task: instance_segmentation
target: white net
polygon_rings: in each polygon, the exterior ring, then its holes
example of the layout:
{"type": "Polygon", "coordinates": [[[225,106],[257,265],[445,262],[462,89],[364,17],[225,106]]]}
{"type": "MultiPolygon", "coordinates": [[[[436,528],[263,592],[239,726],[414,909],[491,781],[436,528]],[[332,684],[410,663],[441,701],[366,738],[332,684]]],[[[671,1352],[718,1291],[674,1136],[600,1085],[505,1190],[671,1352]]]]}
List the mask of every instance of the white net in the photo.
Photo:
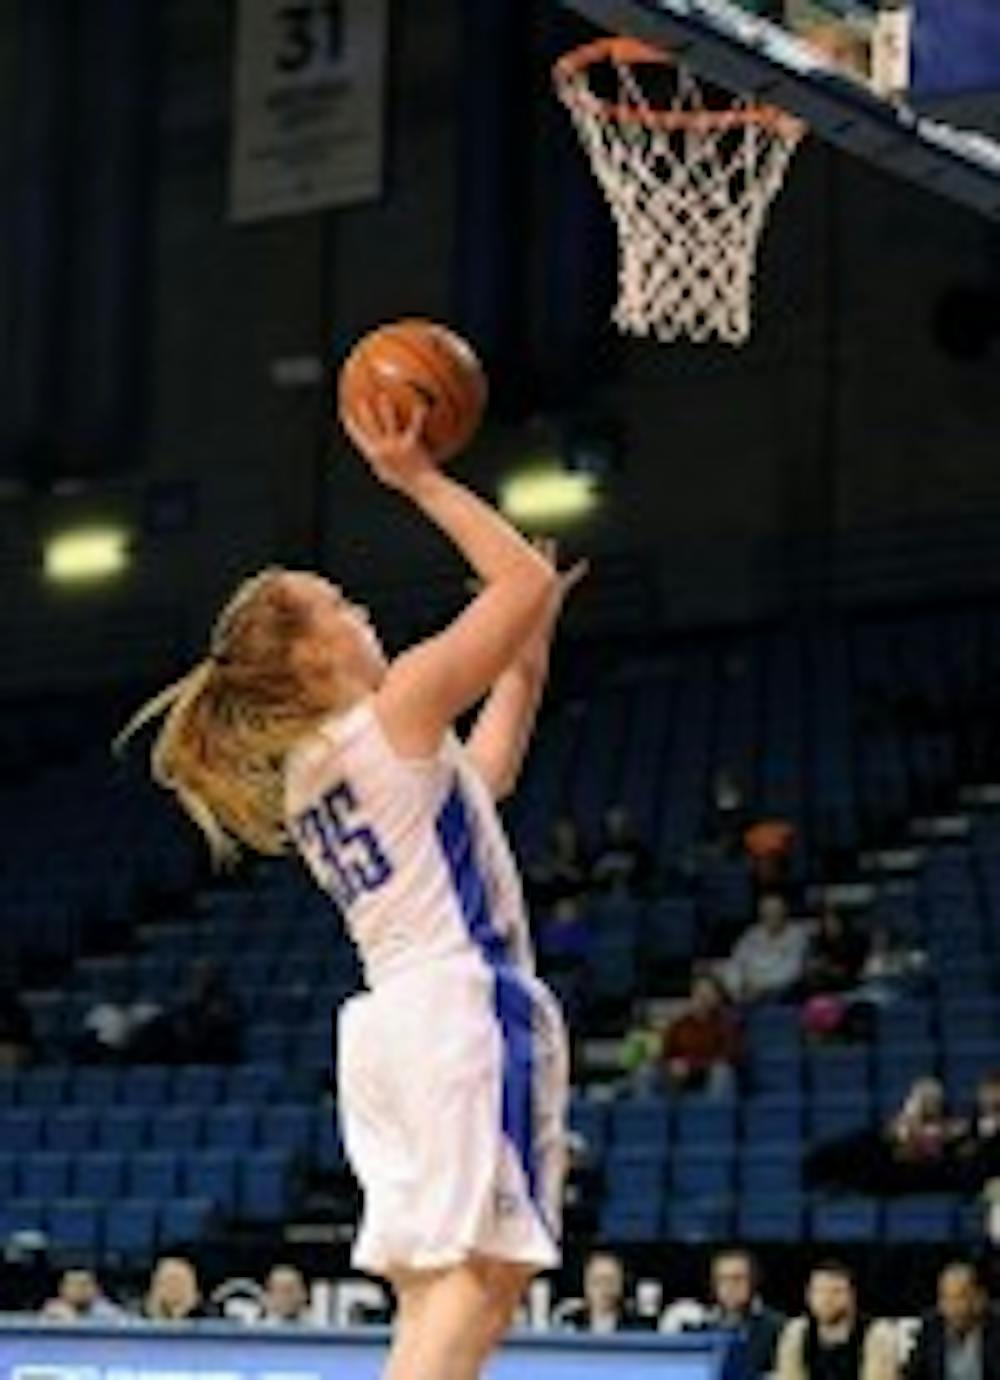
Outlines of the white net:
{"type": "Polygon", "coordinates": [[[619,297],[613,320],[622,332],[670,341],[685,337],[700,343],[715,337],[738,346],[749,337],[757,249],[771,202],[779,191],[805,126],[774,108],[757,109],[738,99],[729,110],[708,110],[695,77],[680,65],[630,58],[609,43],[603,64],[607,80],[617,88],[609,94],[595,90],[595,63],[569,60],[556,65],[556,90],[570,111],[616,222],[620,248],[619,297]],[[670,93],[654,107],[649,88],[660,83],[672,73],[670,93]]]}

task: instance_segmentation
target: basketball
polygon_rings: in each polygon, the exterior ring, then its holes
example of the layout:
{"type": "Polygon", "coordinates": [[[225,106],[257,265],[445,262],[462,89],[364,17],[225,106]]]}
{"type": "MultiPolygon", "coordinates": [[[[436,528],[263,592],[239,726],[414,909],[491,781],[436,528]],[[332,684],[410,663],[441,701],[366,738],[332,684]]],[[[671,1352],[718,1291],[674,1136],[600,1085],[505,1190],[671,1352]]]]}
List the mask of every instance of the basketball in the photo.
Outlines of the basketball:
{"type": "Polygon", "coordinates": [[[359,340],[341,369],[338,392],[340,415],[356,416],[362,402],[372,404],[379,395],[389,395],[403,424],[407,423],[415,406],[422,404],[428,408],[423,437],[435,461],[442,464],[467,446],[481,422],[488,394],[487,379],[475,351],[464,339],[443,325],[422,319],[406,319],[377,329],[359,340]]]}

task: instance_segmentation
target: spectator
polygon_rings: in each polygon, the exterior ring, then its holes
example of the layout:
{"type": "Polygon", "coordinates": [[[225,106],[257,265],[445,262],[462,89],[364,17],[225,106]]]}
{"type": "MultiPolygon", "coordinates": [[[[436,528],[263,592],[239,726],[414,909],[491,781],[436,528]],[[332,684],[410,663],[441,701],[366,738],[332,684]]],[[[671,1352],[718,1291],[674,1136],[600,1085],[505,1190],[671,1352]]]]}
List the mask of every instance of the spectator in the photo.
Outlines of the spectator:
{"type": "Polygon", "coordinates": [[[187,1322],[215,1316],[204,1304],[195,1268],[188,1260],[178,1257],[163,1257],[156,1263],[142,1313],[148,1320],[162,1322],[187,1322]]]}
{"type": "Polygon", "coordinates": [[[13,983],[5,976],[0,982],[0,1069],[18,1069],[30,1063],[34,1052],[34,1038],[31,1016],[21,999],[13,983]]]}
{"type": "Polygon", "coordinates": [[[590,871],[590,882],[596,889],[633,895],[642,895],[648,886],[652,869],[650,852],[638,837],[626,808],[619,804],[609,808],[604,815],[604,832],[590,871]]]}
{"type": "Polygon", "coordinates": [[[721,967],[719,976],[733,999],[743,1002],[752,1002],[786,995],[801,981],[804,970],[808,939],[806,926],[789,920],[787,903],[780,894],[771,892],[762,896],[758,903],[757,922],[747,930],[737,943],[729,959],[721,967]]]}
{"type": "Polygon", "coordinates": [[[954,1187],[958,1164],[957,1152],[968,1132],[967,1124],[949,1115],[941,1082],[930,1077],[915,1080],[899,1112],[883,1128],[852,1134],[821,1146],[807,1157],[805,1168],[806,1181],[811,1185],[828,1184],[887,1195],[950,1190],[954,1187]]]}
{"type": "Polygon", "coordinates": [[[714,775],[704,829],[705,843],[709,851],[726,858],[735,858],[741,853],[745,820],[745,808],[743,791],[735,775],[726,769],[721,769],[714,775]]]}
{"type": "Polygon", "coordinates": [[[640,1318],[633,1305],[625,1299],[623,1265],[616,1255],[598,1250],[587,1259],[584,1278],[584,1299],[569,1305],[562,1313],[562,1325],[573,1330],[603,1333],[631,1330],[651,1330],[656,1321],[640,1318]]]}
{"type": "Polygon", "coordinates": [[[82,1023],[82,1031],[73,1044],[72,1055],[77,1061],[85,1063],[116,1063],[128,1061],[136,1051],[140,1053],[143,1033],[160,1015],[162,1008],[153,1002],[141,1001],[131,1003],[107,1000],[97,1002],[86,1011],[82,1023]]]}
{"type": "Polygon", "coordinates": [[[895,1380],[898,1372],[895,1336],[889,1325],[880,1321],[868,1322],[859,1313],[855,1283],[849,1270],[842,1263],[830,1261],[816,1266],[811,1273],[807,1288],[806,1313],[786,1324],[779,1343],[776,1372],[777,1380],[895,1380]]]}
{"type": "Polygon", "coordinates": [[[937,1309],[923,1319],[915,1347],[904,1369],[905,1380],[1000,1380],[1000,1314],[990,1306],[976,1267],[967,1262],[953,1262],[945,1267],[938,1279],[937,1309]]]}
{"type": "Polygon", "coordinates": [[[538,946],[545,973],[579,971],[584,966],[591,939],[589,926],[577,899],[563,896],[544,917],[539,925],[538,946]]]}
{"type": "Polygon", "coordinates": [[[795,829],[789,822],[782,820],[762,820],[750,826],[744,833],[744,845],[756,887],[762,892],[771,891],[784,886],[787,880],[789,862],[795,843],[795,829]]]}
{"type": "Polygon", "coordinates": [[[588,869],[575,824],[569,816],[560,816],[553,822],[547,854],[527,873],[528,886],[533,903],[540,908],[550,907],[565,899],[578,900],[586,893],[588,869]]]}
{"type": "Polygon", "coordinates": [[[119,1322],[127,1317],[125,1311],[104,1296],[97,1278],[92,1269],[73,1267],[64,1270],[59,1280],[56,1295],[45,1303],[41,1315],[48,1320],[70,1322],[84,1321],[101,1322],[119,1322]]]}
{"type": "Polygon", "coordinates": [[[810,940],[806,959],[802,990],[806,995],[844,992],[857,984],[868,954],[869,939],[851,920],[832,907],[827,906],[810,940]]]}
{"type": "Polygon", "coordinates": [[[264,1313],[262,1319],[263,1324],[287,1326],[307,1324],[311,1321],[309,1315],[309,1294],[303,1275],[295,1266],[280,1264],[273,1267],[268,1274],[265,1285],[264,1313]]]}
{"type": "Polygon", "coordinates": [[[662,1038],[662,1060],[669,1083],[678,1090],[704,1090],[715,1096],[729,1095],[735,1090],[737,1069],[742,1056],[742,1035],[738,1019],[732,1009],[722,986],[713,976],[703,975],[694,979],[689,1000],[681,1013],[667,1025],[662,1038]]]}
{"type": "Polygon", "coordinates": [[[241,1015],[239,1006],[220,967],[211,959],[196,959],[189,967],[186,980],[176,1003],[147,1025],[133,1038],[130,1046],[133,1057],[150,1062],[186,1063],[193,1062],[229,1063],[239,1058],[241,1038],[241,1015]]]}
{"type": "Polygon", "coordinates": [[[969,1125],[967,1138],[957,1147],[960,1166],[960,1186],[967,1192],[977,1193],[985,1184],[1000,1177],[1000,1070],[983,1077],[977,1088],[975,1110],[969,1125]]]}
{"type": "Polygon", "coordinates": [[[873,929],[866,961],[862,970],[860,985],[853,994],[857,999],[867,1000],[875,1005],[884,1005],[901,997],[920,993],[927,985],[928,956],[924,950],[903,945],[884,924],[873,929]]]}
{"type": "Polygon", "coordinates": [[[736,1247],[718,1252],[713,1258],[711,1266],[712,1301],[699,1330],[720,1331],[737,1334],[745,1345],[746,1372],[750,1380],[772,1374],[778,1342],[786,1320],[782,1314],[764,1304],[758,1292],[759,1274],[756,1259],[747,1249],[736,1247]]]}

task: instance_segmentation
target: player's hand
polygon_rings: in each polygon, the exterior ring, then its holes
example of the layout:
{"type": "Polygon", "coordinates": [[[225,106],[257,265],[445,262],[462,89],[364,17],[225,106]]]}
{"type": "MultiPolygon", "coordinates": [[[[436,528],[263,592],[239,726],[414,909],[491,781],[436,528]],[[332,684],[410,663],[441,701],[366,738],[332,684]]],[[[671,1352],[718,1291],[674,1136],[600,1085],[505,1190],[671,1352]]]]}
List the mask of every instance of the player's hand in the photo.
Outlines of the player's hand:
{"type": "Polygon", "coordinates": [[[579,583],[586,577],[590,569],[589,561],[581,559],[563,571],[558,570],[559,551],[557,541],[553,538],[544,536],[535,539],[533,545],[548,563],[557,571],[558,577],[553,596],[551,614],[553,618],[557,617],[568,597],[579,583]]]}
{"type": "Polygon", "coordinates": [[[417,403],[408,421],[402,418],[390,395],[384,393],[376,395],[374,401],[361,400],[353,414],[343,414],[342,421],[349,438],[368,463],[376,477],[386,486],[408,494],[415,492],[423,480],[437,472],[424,440],[423,429],[427,414],[427,406],[417,403]]]}

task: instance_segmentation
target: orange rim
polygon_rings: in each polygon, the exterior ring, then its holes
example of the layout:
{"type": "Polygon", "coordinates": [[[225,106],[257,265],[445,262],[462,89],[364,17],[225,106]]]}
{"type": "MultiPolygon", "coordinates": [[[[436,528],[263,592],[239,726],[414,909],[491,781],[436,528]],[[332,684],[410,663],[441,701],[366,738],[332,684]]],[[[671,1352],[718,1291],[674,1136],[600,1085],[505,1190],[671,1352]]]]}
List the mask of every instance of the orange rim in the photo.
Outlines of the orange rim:
{"type": "Polygon", "coordinates": [[[663,130],[695,129],[709,132],[758,125],[789,139],[800,137],[805,130],[804,123],[774,105],[750,105],[721,110],[656,110],[608,100],[597,96],[586,86],[577,82],[589,69],[603,62],[618,64],[676,66],[677,60],[672,52],[629,37],[611,36],[586,43],[564,55],[554,64],[553,75],[563,97],[568,104],[622,124],[628,124],[663,130]]]}

